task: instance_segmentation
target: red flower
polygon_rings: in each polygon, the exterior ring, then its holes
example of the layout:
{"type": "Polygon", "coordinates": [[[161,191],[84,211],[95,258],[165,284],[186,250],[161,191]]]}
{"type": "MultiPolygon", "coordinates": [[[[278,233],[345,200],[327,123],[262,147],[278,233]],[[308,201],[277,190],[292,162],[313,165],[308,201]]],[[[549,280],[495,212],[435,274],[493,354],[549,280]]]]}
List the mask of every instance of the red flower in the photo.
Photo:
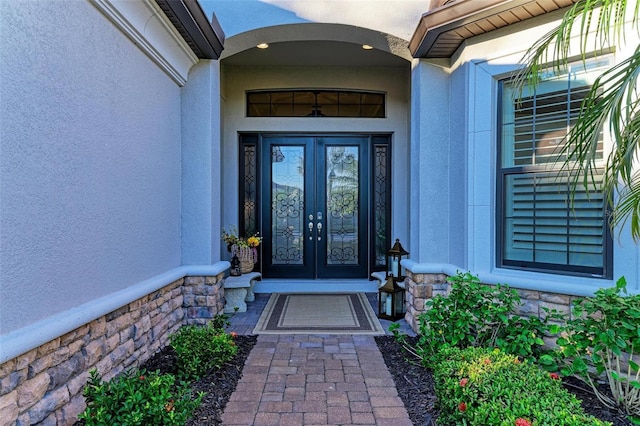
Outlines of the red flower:
{"type": "Polygon", "coordinates": [[[556,373],[550,373],[550,377],[555,380],[560,380],[560,376],[556,373]]]}
{"type": "Polygon", "coordinates": [[[488,365],[491,364],[491,360],[487,358],[487,359],[484,360],[484,364],[488,365]]]}
{"type": "Polygon", "coordinates": [[[464,378],[462,379],[461,379],[459,383],[461,387],[467,386],[466,385],[468,382],[468,378],[464,378]]]}
{"type": "Polygon", "coordinates": [[[232,331],[231,333],[230,331],[230,336],[233,338],[235,338],[239,335],[234,331],[232,331]]]}
{"type": "Polygon", "coordinates": [[[462,403],[459,403],[458,407],[459,411],[463,412],[466,411],[467,407],[466,403],[464,402],[460,402],[462,403]]]}
{"type": "Polygon", "coordinates": [[[139,378],[139,380],[145,380],[145,376],[143,375],[142,374],[139,378]]]}
{"type": "Polygon", "coordinates": [[[515,422],[515,426],[532,426],[529,420],[522,418],[517,418],[515,422]]]}

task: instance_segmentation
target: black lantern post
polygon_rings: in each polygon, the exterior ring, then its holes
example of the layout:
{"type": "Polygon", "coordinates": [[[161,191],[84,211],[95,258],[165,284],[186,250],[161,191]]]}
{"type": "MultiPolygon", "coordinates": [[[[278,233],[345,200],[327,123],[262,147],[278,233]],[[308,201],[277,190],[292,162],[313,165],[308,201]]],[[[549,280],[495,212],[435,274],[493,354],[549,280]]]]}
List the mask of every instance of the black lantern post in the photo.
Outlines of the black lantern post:
{"type": "Polygon", "coordinates": [[[402,259],[410,254],[402,247],[402,246],[398,238],[396,240],[393,247],[386,252],[387,273],[386,275],[387,279],[390,275],[394,276],[396,282],[403,281],[405,277],[401,275],[401,263],[402,259]]]}
{"type": "Polygon", "coordinates": [[[401,273],[401,261],[409,254],[402,246],[398,238],[391,249],[386,252],[386,281],[384,286],[380,287],[378,297],[378,317],[395,321],[402,318],[406,312],[405,301],[405,290],[398,285],[398,282],[402,282],[405,278],[401,273]]]}
{"type": "Polygon", "coordinates": [[[404,300],[405,292],[397,283],[391,274],[387,279],[386,284],[379,289],[378,312],[378,317],[381,318],[395,321],[404,317],[405,311],[405,307],[404,300]]]}

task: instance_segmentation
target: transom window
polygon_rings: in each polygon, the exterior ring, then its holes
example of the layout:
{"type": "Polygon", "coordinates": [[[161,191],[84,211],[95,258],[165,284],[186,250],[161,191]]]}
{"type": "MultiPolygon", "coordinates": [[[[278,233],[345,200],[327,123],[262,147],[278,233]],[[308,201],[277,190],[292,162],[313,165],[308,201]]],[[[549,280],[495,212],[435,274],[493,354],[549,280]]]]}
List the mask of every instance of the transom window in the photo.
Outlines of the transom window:
{"type": "MultiPolygon", "coordinates": [[[[608,58],[573,64],[568,75],[548,75],[534,91],[526,89],[518,95],[509,79],[500,82],[500,91],[498,185],[499,215],[497,219],[498,239],[498,266],[610,278],[612,271],[611,241],[606,220],[606,205],[601,192],[591,188],[588,192],[580,185],[571,196],[571,179],[567,173],[559,174],[565,159],[560,152],[567,133],[576,120],[583,100],[596,76],[594,70],[607,64],[608,58]]],[[[603,166],[603,141],[601,133],[598,145],[598,162],[603,166]]],[[[602,179],[603,167],[596,172],[595,180],[602,179]]]]}
{"type": "Polygon", "coordinates": [[[385,93],[372,92],[329,90],[276,90],[272,91],[253,91],[247,92],[247,117],[339,117],[362,118],[384,118],[386,114],[385,109],[385,93]]]}

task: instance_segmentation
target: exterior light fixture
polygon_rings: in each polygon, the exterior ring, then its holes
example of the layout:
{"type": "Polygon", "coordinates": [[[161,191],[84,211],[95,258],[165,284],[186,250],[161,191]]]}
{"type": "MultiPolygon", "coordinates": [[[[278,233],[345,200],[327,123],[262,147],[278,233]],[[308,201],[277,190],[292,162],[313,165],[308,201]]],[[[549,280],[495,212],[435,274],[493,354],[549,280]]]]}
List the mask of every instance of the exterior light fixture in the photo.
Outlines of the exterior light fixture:
{"type": "Polygon", "coordinates": [[[234,253],[231,261],[230,274],[232,276],[240,276],[241,274],[240,266],[240,262],[238,257],[236,253],[234,253]]]}
{"type": "Polygon", "coordinates": [[[326,115],[321,112],[322,105],[318,104],[318,92],[314,90],[314,104],[310,107],[312,108],[311,112],[306,116],[311,117],[322,117],[326,115]]]}
{"type": "Polygon", "coordinates": [[[404,277],[401,273],[401,266],[400,264],[403,259],[409,255],[409,254],[402,246],[398,238],[395,243],[391,249],[386,252],[386,256],[387,272],[386,277],[393,276],[395,279],[395,281],[404,281],[404,277]]]}
{"type": "Polygon", "coordinates": [[[386,284],[379,289],[378,300],[378,317],[384,319],[395,321],[404,317],[406,308],[404,302],[405,290],[399,287],[394,277],[390,275],[387,279],[386,284]]]}
{"type": "Polygon", "coordinates": [[[268,43],[263,43],[265,42],[258,44],[256,47],[260,49],[267,49],[269,47],[268,43]]]}
{"type": "Polygon", "coordinates": [[[367,44],[363,44],[362,47],[365,50],[372,50],[373,48],[373,46],[367,44]]]}
{"type": "Polygon", "coordinates": [[[391,249],[386,252],[386,284],[379,289],[378,298],[378,317],[394,321],[402,318],[406,311],[405,300],[405,290],[398,285],[398,282],[404,281],[405,277],[401,275],[401,261],[409,254],[402,246],[398,238],[391,249]]]}

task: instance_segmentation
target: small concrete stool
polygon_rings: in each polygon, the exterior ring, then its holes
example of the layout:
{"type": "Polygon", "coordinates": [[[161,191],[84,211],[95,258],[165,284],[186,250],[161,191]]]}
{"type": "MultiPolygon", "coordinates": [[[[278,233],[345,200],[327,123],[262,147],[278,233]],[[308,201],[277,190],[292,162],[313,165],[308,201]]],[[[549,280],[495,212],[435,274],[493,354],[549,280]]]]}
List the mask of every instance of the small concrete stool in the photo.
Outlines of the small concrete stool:
{"type": "Polygon", "coordinates": [[[261,278],[261,274],[258,272],[250,272],[252,273],[243,274],[239,276],[230,276],[226,278],[224,283],[225,295],[225,302],[224,313],[231,313],[236,312],[236,306],[237,308],[237,312],[246,312],[247,308],[246,301],[250,302],[255,300],[254,288],[256,279],[261,278]]]}

